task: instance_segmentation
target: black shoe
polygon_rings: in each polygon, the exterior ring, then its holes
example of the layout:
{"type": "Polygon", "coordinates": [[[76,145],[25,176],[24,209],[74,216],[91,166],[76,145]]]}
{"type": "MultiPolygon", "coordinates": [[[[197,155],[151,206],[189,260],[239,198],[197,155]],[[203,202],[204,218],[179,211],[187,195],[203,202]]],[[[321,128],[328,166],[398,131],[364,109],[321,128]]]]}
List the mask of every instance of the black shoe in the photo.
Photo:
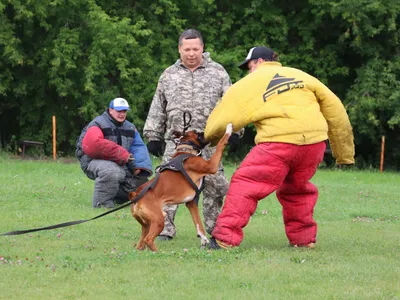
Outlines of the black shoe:
{"type": "Polygon", "coordinates": [[[92,207],[94,208],[102,208],[111,209],[115,208],[115,205],[113,201],[108,201],[104,203],[101,203],[103,204],[97,203],[97,204],[92,207]]]}
{"type": "Polygon", "coordinates": [[[115,203],[119,205],[126,203],[126,202],[130,200],[127,198],[117,198],[116,196],[115,201],[115,203]]]}
{"type": "Polygon", "coordinates": [[[211,237],[213,238],[210,238],[210,242],[211,243],[207,244],[206,249],[213,250],[220,250],[221,248],[217,242],[216,242],[215,238],[211,237]]]}
{"type": "Polygon", "coordinates": [[[162,241],[169,241],[173,239],[173,237],[164,235],[159,235],[157,238],[157,240],[162,241]]]}

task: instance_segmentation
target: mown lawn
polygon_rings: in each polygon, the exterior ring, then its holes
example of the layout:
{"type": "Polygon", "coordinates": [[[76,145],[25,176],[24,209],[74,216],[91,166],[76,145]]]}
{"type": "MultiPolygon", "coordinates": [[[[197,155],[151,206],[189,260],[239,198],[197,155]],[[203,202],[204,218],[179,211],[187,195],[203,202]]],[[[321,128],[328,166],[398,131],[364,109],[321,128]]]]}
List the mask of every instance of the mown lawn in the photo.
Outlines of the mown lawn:
{"type": "MultiPolygon", "coordinates": [[[[262,201],[245,230],[245,239],[240,247],[227,251],[201,251],[188,211],[182,205],[176,219],[178,231],[176,239],[170,242],[157,242],[160,252],[138,251],[133,247],[140,235],[140,226],[131,216],[128,208],[84,224],[58,229],[15,236],[0,236],[0,299],[373,299],[400,299],[400,212],[400,175],[396,173],[383,173],[368,171],[319,170],[312,181],[319,187],[320,197],[314,214],[319,226],[317,248],[313,250],[289,248],[284,232],[280,206],[273,194],[262,201]]],[[[75,161],[66,164],[62,161],[10,159],[4,153],[0,157],[0,233],[16,230],[47,226],[63,222],[90,218],[105,211],[91,209],[92,182],[83,175],[75,161]]],[[[236,166],[226,166],[227,176],[231,176],[236,166]]]]}

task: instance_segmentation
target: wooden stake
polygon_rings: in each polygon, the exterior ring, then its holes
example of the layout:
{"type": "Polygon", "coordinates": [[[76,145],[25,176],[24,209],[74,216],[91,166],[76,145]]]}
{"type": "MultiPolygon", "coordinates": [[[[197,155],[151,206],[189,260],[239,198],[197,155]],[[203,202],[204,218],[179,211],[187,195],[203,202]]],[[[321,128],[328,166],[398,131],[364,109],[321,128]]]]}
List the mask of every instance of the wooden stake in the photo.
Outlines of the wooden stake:
{"type": "Polygon", "coordinates": [[[54,116],[52,117],[53,129],[53,159],[56,160],[56,117],[54,116]]]}
{"type": "Polygon", "coordinates": [[[385,136],[382,136],[381,149],[380,166],[380,171],[382,174],[383,170],[384,162],[384,158],[385,142],[385,136]]]}

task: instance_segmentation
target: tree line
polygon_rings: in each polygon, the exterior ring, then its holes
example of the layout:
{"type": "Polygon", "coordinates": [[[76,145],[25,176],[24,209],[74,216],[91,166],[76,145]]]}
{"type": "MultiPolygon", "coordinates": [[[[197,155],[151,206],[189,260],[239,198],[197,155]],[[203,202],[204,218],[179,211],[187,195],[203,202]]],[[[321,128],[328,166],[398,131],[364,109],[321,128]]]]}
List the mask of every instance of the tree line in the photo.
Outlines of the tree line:
{"type": "MultiPolygon", "coordinates": [[[[197,28],[203,35],[206,51],[211,52],[211,57],[225,67],[234,83],[246,74],[236,67],[247,54],[248,49],[256,45],[267,45],[279,54],[282,64],[302,69],[318,78],[327,85],[341,98],[349,114],[355,135],[357,162],[360,167],[379,166],[381,137],[386,136],[385,166],[400,170],[400,59],[399,46],[400,2],[396,0],[302,0],[292,1],[278,0],[152,0],[76,0],[72,1],[52,0],[33,1],[19,0],[0,0],[0,138],[3,149],[11,149],[19,139],[45,141],[47,155],[52,153],[52,115],[57,116],[57,148],[65,154],[73,154],[75,142],[82,128],[93,118],[106,108],[111,99],[120,96],[128,100],[133,108],[128,117],[141,131],[159,78],[163,70],[179,58],[177,48],[179,35],[185,28],[197,28]]],[[[253,130],[250,126],[236,156],[241,157],[252,144],[253,130]]]]}

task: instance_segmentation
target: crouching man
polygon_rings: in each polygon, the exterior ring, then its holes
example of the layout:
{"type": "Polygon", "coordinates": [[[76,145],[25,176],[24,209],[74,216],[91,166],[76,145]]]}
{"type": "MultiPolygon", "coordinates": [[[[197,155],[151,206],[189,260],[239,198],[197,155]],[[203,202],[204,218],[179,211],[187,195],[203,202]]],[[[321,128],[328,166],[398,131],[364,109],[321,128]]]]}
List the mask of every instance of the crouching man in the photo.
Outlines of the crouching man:
{"type": "Polygon", "coordinates": [[[95,181],[92,205],[95,208],[105,207],[106,208],[113,208],[115,203],[120,204],[128,201],[128,193],[147,181],[152,172],[152,163],[147,148],[135,126],[130,122],[126,120],[127,111],[130,110],[128,102],[122,98],[116,98],[110,102],[109,108],[101,115],[92,120],[82,131],[78,139],[76,146],[76,156],[84,173],[91,179],[95,181]]]}

